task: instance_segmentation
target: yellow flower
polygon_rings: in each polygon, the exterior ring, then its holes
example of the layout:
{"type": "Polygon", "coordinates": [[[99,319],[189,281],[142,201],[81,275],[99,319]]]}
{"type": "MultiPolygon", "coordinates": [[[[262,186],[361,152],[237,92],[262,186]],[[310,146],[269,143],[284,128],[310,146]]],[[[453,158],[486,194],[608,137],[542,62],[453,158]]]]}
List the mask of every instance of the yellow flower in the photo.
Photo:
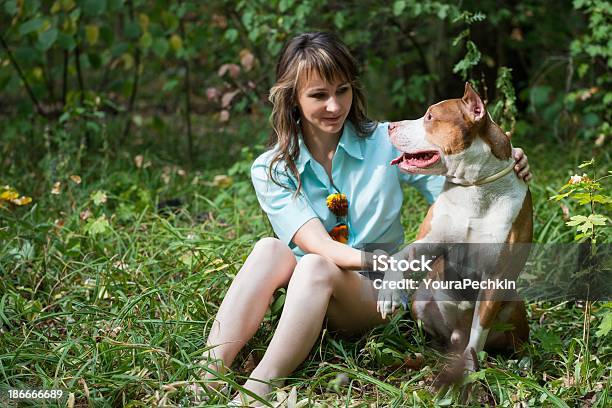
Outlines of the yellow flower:
{"type": "Polygon", "coordinates": [[[19,193],[9,186],[4,186],[1,194],[0,192],[0,204],[3,202],[8,202],[15,205],[20,206],[26,205],[32,202],[32,198],[24,196],[19,197],[19,193]]]}
{"type": "Polygon", "coordinates": [[[336,194],[331,194],[327,196],[326,202],[327,206],[334,215],[338,216],[346,216],[348,212],[348,201],[346,195],[342,193],[334,193],[336,194]]]}
{"type": "Polygon", "coordinates": [[[10,201],[15,199],[19,197],[18,193],[16,191],[12,190],[6,190],[0,194],[0,200],[6,201],[10,201]]]}
{"type": "Polygon", "coordinates": [[[32,202],[32,198],[30,197],[23,196],[20,198],[16,198],[10,201],[14,204],[20,206],[26,205],[32,202]]]}

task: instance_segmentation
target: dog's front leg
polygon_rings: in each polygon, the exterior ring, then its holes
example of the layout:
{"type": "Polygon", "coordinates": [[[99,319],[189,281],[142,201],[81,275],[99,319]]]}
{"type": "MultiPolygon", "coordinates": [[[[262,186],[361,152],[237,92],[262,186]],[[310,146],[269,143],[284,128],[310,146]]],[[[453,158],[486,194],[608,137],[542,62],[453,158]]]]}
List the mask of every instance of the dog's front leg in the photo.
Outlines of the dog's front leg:
{"type": "Polygon", "coordinates": [[[439,252],[439,244],[428,243],[424,239],[413,243],[391,256],[387,256],[384,252],[374,252],[376,258],[383,261],[382,263],[376,263],[383,265],[384,269],[374,267],[374,271],[385,272],[384,277],[380,285],[378,295],[377,310],[385,320],[387,314],[391,314],[402,305],[406,310],[409,298],[408,292],[410,283],[407,281],[405,272],[398,268],[398,262],[402,260],[409,262],[418,258],[422,255],[433,257],[439,252]]]}
{"type": "Polygon", "coordinates": [[[502,304],[500,301],[492,300],[493,295],[492,290],[481,290],[479,294],[479,299],[476,303],[470,331],[469,340],[463,354],[463,358],[465,363],[465,371],[468,373],[474,372],[478,370],[478,365],[477,356],[479,352],[483,350],[492,325],[502,304]]]}

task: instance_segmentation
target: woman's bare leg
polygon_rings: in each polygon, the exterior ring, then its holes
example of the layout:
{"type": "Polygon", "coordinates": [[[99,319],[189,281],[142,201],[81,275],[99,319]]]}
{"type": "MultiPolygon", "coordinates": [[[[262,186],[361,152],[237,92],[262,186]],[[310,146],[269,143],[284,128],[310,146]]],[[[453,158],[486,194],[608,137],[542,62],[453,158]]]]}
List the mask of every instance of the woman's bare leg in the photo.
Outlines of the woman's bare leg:
{"type": "Polygon", "coordinates": [[[271,382],[275,379],[289,376],[306,358],[319,335],[326,313],[331,327],[350,333],[363,331],[385,322],[376,311],[376,293],[371,283],[356,272],[343,270],[325,258],[318,255],[309,254],[303,257],[298,264],[289,282],[285,303],[278,326],[264,357],[243,387],[263,397],[270,393],[270,386],[264,382],[271,382]]]}
{"type": "MultiPolygon", "coordinates": [[[[274,293],[278,288],[286,286],[296,265],[296,260],[291,250],[279,240],[274,238],[264,238],[258,242],[233,281],[218,310],[207,340],[207,347],[212,347],[203,356],[210,360],[220,360],[221,364],[213,363],[208,367],[222,373],[229,367],[240,350],[251,338],[259,328],[274,293]]],[[[210,379],[217,378],[214,374],[207,372],[203,378],[210,379]]]]}

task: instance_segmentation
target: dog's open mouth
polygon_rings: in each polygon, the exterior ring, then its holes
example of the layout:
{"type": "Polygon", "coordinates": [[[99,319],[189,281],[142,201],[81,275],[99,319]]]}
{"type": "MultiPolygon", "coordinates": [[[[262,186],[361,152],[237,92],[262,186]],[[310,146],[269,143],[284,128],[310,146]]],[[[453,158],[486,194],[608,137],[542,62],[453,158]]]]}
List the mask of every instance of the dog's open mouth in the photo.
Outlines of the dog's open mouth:
{"type": "Polygon", "coordinates": [[[432,165],[437,162],[441,158],[438,152],[434,150],[430,151],[423,151],[411,153],[404,153],[389,163],[392,165],[399,165],[399,167],[409,170],[411,168],[426,168],[432,165]]]}

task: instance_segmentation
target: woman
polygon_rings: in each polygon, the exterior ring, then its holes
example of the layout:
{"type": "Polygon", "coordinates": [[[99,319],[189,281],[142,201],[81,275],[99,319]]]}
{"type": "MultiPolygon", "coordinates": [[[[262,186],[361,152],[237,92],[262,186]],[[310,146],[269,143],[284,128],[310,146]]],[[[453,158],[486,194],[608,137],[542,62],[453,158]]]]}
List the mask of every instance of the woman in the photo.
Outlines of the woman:
{"type": "MultiPolygon", "coordinates": [[[[277,378],[287,377],[308,355],[320,332],[325,318],[329,328],[347,334],[360,333],[386,322],[376,308],[377,293],[370,282],[356,271],[364,269],[364,253],[356,248],[366,243],[388,243],[400,246],[404,236],[400,218],[402,195],[400,180],[414,184],[432,203],[442,187],[444,177],[400,174],[396,166],[388,165],[399,153],[388,141],[387,125],[370,121],[366,115],[365,97],[360,87],[356,63],[345,45],[328,33],[306,33],[291,39],[283,48],[277,67],[277,83],[271,88],[270,100],[273,104],[272,123],[276,136],[275,147],[257,158],[252,167],[252,179],[260,204],[268,216],[278,238],[264,238],[257,243],[231,285],[220,307],[207,340],[210,371],[224,372],[244,345],[257,331],[275,291],[281,287],[287,287],[285,304],[277,329],[265,354],[243,387],[265,398],[277,378]]],[[[517,161],[516,173],[527,181],[531,178],[526,157],[519,148],[512,153],[517,161]]],[[[215,375],[209,371],[205,378],[214,379],[215,375]]],[[[241,403],[249,403],[245,395],[241,403]]]]}

